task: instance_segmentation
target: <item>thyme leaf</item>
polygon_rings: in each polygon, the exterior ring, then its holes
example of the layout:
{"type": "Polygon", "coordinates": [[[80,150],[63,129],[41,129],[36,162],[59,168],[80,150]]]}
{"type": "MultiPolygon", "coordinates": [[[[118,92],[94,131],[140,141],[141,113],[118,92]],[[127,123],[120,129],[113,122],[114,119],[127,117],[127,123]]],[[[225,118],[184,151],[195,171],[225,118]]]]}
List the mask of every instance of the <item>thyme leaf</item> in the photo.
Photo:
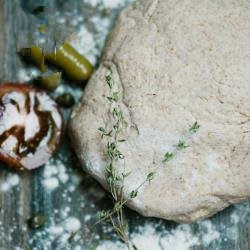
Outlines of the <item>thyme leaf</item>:
{"type": "Polygon", "coordinates": [[[171,160],[173,157],[174,156],[173,153],[169,152],[166,152],[164,156],[164,158],[163,162],[167,162],[171,160]]]}
{"type": "Polygon", "coordinates": [[[125,142],[127,140],[124,139],[120,139],[122,140],[118,140],[118,142],[125,142]]]}
{"type": "Polygon", "coordinates": [[[195,123],[189,128],[189,132],[192,134],[196,133],[200,127],[200,126],[196,120],[195,123]]]}
{"type": "Polygon", "coordinates": [[[138,190],[132,190],[130,194],[130,198],[132,199],[136,198],[138,194],[138,190]]]}
{"type": "Polygon", "coordinates": [[[107,154],[110,158],[111,159],[113,160],[124,159],[124,158],[123,154],[119,151],[115,142],[108,142],[107,145],[107,154]]]}
{"type": "Polygon", "coordinates": [[[121,122],[123,119],[123,114],[122,110],[121,110],[118,108],[114,108],[113,111],[113,116],[115,120],[116,118],[117,122],[121,122]]]}
{"type": "Polygon", "coordinates": [[[110,212],[110,210],[103,210],[99,212],[99,218],[102,219],[107,218],[109,216],[110,212]]]}
{"type": "Polygon", "coordinates": [[[180,151],[181,150],[185,149],[189,147],[185,141],[180,140],[177,145],[177,147],[180,151]]]}
{"type": "Polygon", "coordinates": [[[157,172],[150,172],[147,176],[146,180],[150,183],[154,178],[156,173],[157,172]]]}
{"type": "Polygon", "coordinates": [[[105,79],[106,77],[106,82],[110,89],[112,89],[114,83],[113,80],[111,73],[111,72],[107,75],[106,75],[105,79]]]}
{"type": "Polygon", "coordinates": [[[105,136],[110,137],[112,136],[112,130],[108,132],[107,130],[102,127],[99,127],[98,130],[102,133],[101,136],[103,139],[105,136]]]}
{"type": "Polygon", "coordinates": [[[119,92],[115,92],[111,95],[113,96],[108,96],[107,99],[111,102],[117,102],[119,99],[119,92]]]}

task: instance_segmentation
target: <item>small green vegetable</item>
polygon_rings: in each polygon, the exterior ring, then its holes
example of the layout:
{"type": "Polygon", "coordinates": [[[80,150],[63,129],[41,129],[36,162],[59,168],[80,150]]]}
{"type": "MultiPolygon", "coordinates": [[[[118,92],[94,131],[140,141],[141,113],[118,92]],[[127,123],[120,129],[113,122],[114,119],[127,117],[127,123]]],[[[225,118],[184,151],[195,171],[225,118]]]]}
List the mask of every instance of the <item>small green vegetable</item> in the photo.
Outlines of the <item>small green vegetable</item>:
{"type": "Polygon", "coordinates": [[[62,94],[58,96],[57,95],[56,101],[59,105],[60,106],[64,108],[68,108],[72,107],[75,103],[75,100],[73,96],[69,93],[66,93],[62,94]]]}
{"type": "MultiPolygon", "coordinates": [[[[46,68],[45,69],[44,61],[46,60],[50,63],[55,65],[64,70],[65,74],[71,79],[80,82],[84,82],[88,80],[92,74],[94,69],[90,62],[82,55],[81,55],[69,44],[65,42],[56,52],[45,54],[40,47],[36,46],[32,46],[29,48],[22,48],[19,52],[20,56],[33,63],[40,68],[42,73],[44,73],[46,68]]],[[[43,33],[46,32],[46,26],[42,26],[38,29],[43,33]]]]}
{"type": "Polygon", "coordinates": [[[61,73],[59,72],[55,73],[53,73],[47,76],[43,76],[36,79],[33,81],[41,87],[49,91],[53,91],[54,90],[60,85],[61,79],[61,73]]]}
{"type": "Polygon", "coordinates": [[[45,215],[43,213],[39,213],[35,215],[28,220],[28,224],[30,228],[35,229],[40,227],[44,225],[45,221],[45,215]]]}
{"type": "Polygon", "coordinates": [[[65,73],[70,79],[81,82],[87,81],[89,79],[93,72],[93,67],[89,61],[82,55],[79,54],[70,44],[65,42],[59,49],[57,49],[55,53],[51,53],[46,55],[45,58],[47,61],[59,67],[64,70],[65,73]]]}
{"type": "Polygon", "coordinates": [[[44,12],[45,8],[44,6],[38,6],[34,8],[32,12],[33,15],[37,15],[43,12],[44,12]]]}
{"type": "Polygon", "coordinates": [[[44,53],[41,49],[40,47],[36,46],[32,46],[29,48],[23,48],[19,50],[19,55],[28,61],[32,62],[33,63],[38,67],[40,68],[42,74],[43,73],[44,73],[46,69],[44,63],[44,53]]]}

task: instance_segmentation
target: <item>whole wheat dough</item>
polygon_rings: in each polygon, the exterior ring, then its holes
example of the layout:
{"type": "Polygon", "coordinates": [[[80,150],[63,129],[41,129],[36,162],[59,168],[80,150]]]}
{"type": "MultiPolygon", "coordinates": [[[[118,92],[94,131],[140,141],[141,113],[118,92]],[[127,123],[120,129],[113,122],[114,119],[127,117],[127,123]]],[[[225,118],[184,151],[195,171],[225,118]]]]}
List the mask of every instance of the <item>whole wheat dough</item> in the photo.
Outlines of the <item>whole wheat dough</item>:
{"type": "Polygon", "coordinates": [[[122,99],[119,104],[123,111],[126,123],[122,136],[127,140],[118,146],[125,157],[124,167],[130,174],[125,181],[124,195],[128,197],[129,193],[141,183],[149,172],[157,169],[157,173],[153,181],[143,186],[137,197],[129,202],[128,206],[146,216],[152,216],[180,222],[190,222],[210,216],[231,204],[246,200],[250,195],[250,1],[242,0],[197,0],[193,1],[161,0],[141,0],[122,11],[110,36],[105,48],[100,66],[86,87],[81,102],[74,110],[70,124],[70,131],[74,148],[85,169],[105,187],[105,167],[107,163],[105,152],[106,141],[101,139],[98,129],[101,125],[109,128],[113,124],[110,105],[106,97],[110,95],[110,91],[105,81],[105,76],[110,69],[118,88],[122,95],[122,99]],[[174,151],[179,140],[184,138],[187,130],[196,120],[201,126],[197,133],[187,139],[189,147],[181,151],[167,164],[162,162],[164,153],[174,151]]]}

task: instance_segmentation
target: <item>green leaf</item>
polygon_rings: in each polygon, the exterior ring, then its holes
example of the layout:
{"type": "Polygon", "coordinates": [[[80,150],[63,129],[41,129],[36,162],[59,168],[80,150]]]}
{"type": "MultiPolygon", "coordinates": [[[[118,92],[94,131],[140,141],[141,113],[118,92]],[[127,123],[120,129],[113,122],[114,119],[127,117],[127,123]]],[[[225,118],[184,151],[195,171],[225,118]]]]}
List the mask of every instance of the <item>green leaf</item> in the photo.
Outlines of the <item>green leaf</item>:
{"type": "Polygon", "coordinates": [[[110,187],[111,186],[114,184],[114,178],[110,175],[109,174],[106,178],[106,180],[110,187]]]}
{"type": "Polygon", "coordinates": [[[98,130],[101,132],[105,133],[106,131],[103,127],[99,127],[98,130]]]}
{"type": "Polygon", "coordinates": [[[177,148],[178,146],[178,149],[182,150],[187,148],[188,147],[189,147],[185,141],[181,141],[181,139],[178,143],[177,148]]]}
{"type": "Polygon", "coordinates": [[[111,159],[113,160],[124,159],[124,157],[122,153],[117,149],[117,144],[116,146],[115,142],[109,143],[111,142],[108,142],[107,147],[107,153],[110,158],[111,159]]]}
{"type": "Polygon", "coordinates": [[[117,102],[119,99],[119,92],[115,92],[112,94],[113,95],[106,98],[111,102],[117,102]]]}
{"type": "Polygon", "coordinates": [[[164,156],[164,158],[163,162],[167,162],[171,160],[173,157],[174,156],[173,153],[169,152],[166,152],[164,156]]]}
{"type": "Polygon", "coordinates": [[[99,127],[98,130],[103,134],[101,135],[103,139],[104,136],[111,137],[112,135],[112,131],[106,132],[108,131],[103,128],[103,127],[99,127]]]}
{"type": "Polygon", "coordinates": [[[189,128],[189,132],[192,134],[197,132],[200,127],[200,126],[196,120],[195,123],[189,128]]]}
{"type": "Polygon", "coordinates": [[[124,173],[122,173],[123,178],[125,178],[131,174],[131,170],[130,172],[124,173]]]}
{"type": "Polygon", "coordinates": [[[138,248],[133,244],[132,246],[133,250],[138,250],[138,248]]]}
{"type": "Polygon", "coordinates": [[[111,90],[113,86],[113,82],[112,73],[111,72],[107,75],[106,75],[105,79],[106,77],[106,82],[107,84],[110,88],[111,90]]]}
{"type": "Polygon", "coordinates": [[[106,166],[106,172],[111,173],[112,173],[112,169],[113,169],[112,163],[110,163],[110,164],[106,166]]]}
{"type": "Polygon", "coordinates": [[[118,210],[122,209],[123,205],[121,201],[119,201],[115,203],[114,208],[115,211],[120,211],[118,210]]]}
{"type": "Polygon", "coordinates": [[[114,108],[113,111],[113,115],[114,119],[115,119],[120,122],[121,121],[123,120],[123,114],[122,110],[118,109],[119,108],[114,108]]]}
{"type": "Polygon", "coordinates": [[[138,190],[133,190],[132,192],[131,190],[130,197],[131,199],[136,198],[138,194],[138,190]]]}
{"type": "Polygon", "coordinates": [[[156,173],[157,172],[150,172],[147,176],[146,180],[150,182],[152,181],[156,173]]]}
{"type": "Polygon", "coordinates": [[[109,216],[110,212],[109,210],[101,210],[99,213],[99,218],[102,219],[103,219],[109,216]]]}
{"type": "Polygon", "coordinates": [[[125,142],[127,140],[124,139],[120,139],[122,140],[118,140],[118,142],[125,142]]]}

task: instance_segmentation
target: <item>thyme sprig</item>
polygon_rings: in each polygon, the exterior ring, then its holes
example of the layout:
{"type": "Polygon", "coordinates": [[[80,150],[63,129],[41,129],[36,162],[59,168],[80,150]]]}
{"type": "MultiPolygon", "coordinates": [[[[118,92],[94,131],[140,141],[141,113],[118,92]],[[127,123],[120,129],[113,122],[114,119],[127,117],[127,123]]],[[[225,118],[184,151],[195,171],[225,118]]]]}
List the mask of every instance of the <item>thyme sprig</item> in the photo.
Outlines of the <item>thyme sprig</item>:
{"type": "MultiPolygon", "coordinates": [[[[185,140],[179,140],[178,144],[176,146],[176,150],[172,152],[169,152],[169,151],[165,153],[163,159],[163,163],[169,162],[171,160],[175,157],[179,150],[180,151],[181,151],[189,147],[189,146],[185,140]]],[[[188,133],[186,135],[187,138],[196,133],[197,133],[200,127],[200,126],[196,120],[188,130],[188,133]]]]}
{"type": "MultiPolygon", "coordinates": [[[[112,76],[111,71],[106,77],[106,82],[110,89],[111,93],[107,98],[110,103],[112,111],[113,121],[114,122],[111,130],[110,131],[101,127],[98,129],[101,133],[101,139],[108,138],[108,142],[106,144],[106,153],[109,162],[106,167],[106,180],[109,186],[110,191],[113,198],[113,208],[108,210],[104,210],[99,213],[99,221],[95,224],[102,222],[110,222],[112,225],[114,230],[121,240],[123,240],[129,249],[135,249],[135,247],[129,239],[128,234],[128,224],[124,214],[124,205],[129,201],[124,196],[123,192],[124,184],[124,180],[130,173],[125,172],[125,170],[119,169],[119,161],[124,160],[124,156],[119,149],[119,143],[124,142],[126,139],[119,139],[119,136],[122,130],[124,123],[124,116],[121,108],[119,104],[119,97],[120,95],[118,91],[114,91],[115,83],[112,76]]],[[[130,194],[130,198],[135,198],[141,185],[140,184],[133,195],[130,194]]]]}
{"type": "MultiPolygon", "coordinates": [[[[124,206],[129,200],[137,197],[139,191],[146,183],[150,183],[154,178],[158,170],[148,173],[145,179],[138,187],[131,191],[128,198],[125,198],[123,193],[124,185],[124,181],[127,176],[129,176],[130,172],[125,173],[125,168],[122,170],[119,166],[119,161],[124,160],[124,156],[119,149],[119,143],[126,141],[125,139],[118,139],[125,122],[123,113],[119,103],[119,99],[120,95],[118,91],[114,91],[115,83],[111,71],[106,77],[106,83],[109,87],[111,94],[107,98],[111,106],[114,123],[112,129],[108,130],[102,127],[98,128],[102,139],[106,138],[108,140],[106,144],[106,154],[108,158],[108,163],[106,167],[106,180],[112,196],[114,205],[111,209],[99,211],[99,220],[93,225],[95,225],[101,222],[110,222],[112,225],[114,230],[121,240],[127,245],[128,249],[134,250],[138,248],[130,241],[128,234],[128,223],[124,214],[124,206]]],[[[173,159],[177,152],[166,152],[164,155],[163,162],[166,163],[173,159]]],[[[189,145],[181,139],[176,146],[176,151],[186,149],[189,145]]],[[[196,133],[200,127],[197,121],[188,130],[190,134],[196,133]]]]}

